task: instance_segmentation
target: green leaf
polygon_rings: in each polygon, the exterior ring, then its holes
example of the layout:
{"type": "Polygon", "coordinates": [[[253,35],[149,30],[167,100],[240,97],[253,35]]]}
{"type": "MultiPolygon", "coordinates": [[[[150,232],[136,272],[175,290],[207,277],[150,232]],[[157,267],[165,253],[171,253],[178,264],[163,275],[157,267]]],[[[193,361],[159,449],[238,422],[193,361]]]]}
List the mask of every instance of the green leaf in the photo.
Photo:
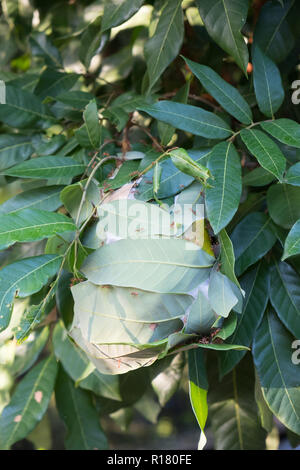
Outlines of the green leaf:
{"type": "Polygon", "coordinates": [[[293,14],[293,6],[296,6],[296,0],[284,0],[284,7],[273,1],[271,2],[267,2],[261,9],[255,29],[254,37],[261,49],[267,55],[275,62],[280,62],[286,58],[293,48],[295,43],[295,39],[294,37],[288,21],[293,14]]]}
{"type": "Polygon", "coordinates": [[[234,248],[236,263],[236,273],[239,275],[243,273],[247,268],[255,263],[265,255],[272,247],[276,241],[276,236],[272,229],[272,221],[265,213],[253,212],[244,217],[243,220],[234,228],[231,238],[234,248]]]}
{"type": "Polygon", "coordinates": [[[221,272],[224,274],[233,282],[239,287],[239,283],[236,277],[235,272],[235,257],[232,243],[225,229],[223,229],[219,232],[219,236],[218,236],[221,249],[220,255],[221,267],[221,272]]]}
{"type": "Polygon", "coordinates": [[[81,269],[85,276],[92,282],[98,285],[112,285],[126,287],[132,287],[162,293],[187,293],[207,278],[214,259],[190,242],[178,239],[155,239],[141,240],[128,239],[118,241],[112,244],[104,246],[88,256],[81,269]]]}
{"type": "Polygon", "coordinates": [[[269,185],[275,178],[273,174],[266,170],[262,167],[257,167],[246,174],[243,178],[243,184],[247,186],[259,187],[269,185]]]}
{"type": "Polygon", "coordinates": [[[62,257],[55,255],[42,255],[33,257],[22,259],[4,267],[0,271],[0,280],[1,284],[0,291],[0,332],[8,326],[15,296],[16,295],[21,298],[26,297],[37,292],[47,283],[48,279],[54,276],[58,270],[62,261],[62,257]]]}
{"type": "Polygon", "coordinates": [[[213,229],[216,234],[220,232],[232,219],[238,208],[241,196],[242,187],[241,176],[241,168],[239,156],[235,148],[231,142],[222,142],[214,147],[209,157],[207,165],[214,179],[211,187],[206,188],[205,195],[205,201],[208,218],[213,229]]]}
{"type": "Polygon", "coordinates": [[[208,298],[211,306],[213,310],[216,314],[226,318],[229,314],[233,307],[237,305],[239,301],[236,290],[233,286],[237,287],[229,278],[218,271],[214,269],[211,274],[209,283],[208,292],[208,298]]]}
{"type": "Polygon", "coordinates": [[[98,148],[100,144],[101,136],[99,120],[97,106],[95,98],[86,107],[83,116],[85,122],[86,128],[91,145],[94,148],[98,148]]]}
{"type": "Polygon", "coordinates": [[[136,200],[120,199],[99,205],[98,210],[99,221],[96,227],[96,238],[101,241],[104,241],[110,237],[137,239],[159,238],[160,235],[167,237],[175,236],[178,232],[182,233],[186,229],[193,223],[193,215],[184,217],[181,213],[177,216],[155,205],[136,200]],[[180,227],[176,226],[177,220],[180,227]]]}
{"type": "Polygon", "coordinates": [[[15,334],[18,344],[20,344],[27,339],[30,334],[34,329],[38,325],[39,325],[43,318],[44,318],[45,314],[49,313],[48,309],[51,304],[51,297],[46,298],[46,302],[41,301],[38,305],[31,305],[27,308],[25,310],[21,318],[19,325],[15,334]],[[48,310],[46,313],[46,309],[48,310]]]}
{"type": "Polygon", "coordinates": [[[300,338],[300,278],[296,271],[288,264],[284,262],[278,262],[274,260],[270,276],[270,300],[281,321],[285,326],[296,338],[300,338]]]}
{"type": "Polygon", "coordinates": [[[284,253],[282,259],[283,260],[291,256],[294,256],[300,254],[300,220],[298,220],[293,226],[290,231],[285,241],[284,248],[284,253]]]}
{"type": "Polygon", "coordinates": [[[10,369],[13,375],[18,376],[23,375],[36,361],[40,354],[44,348],[49,338],[49,326],[44,327],[32,333],[30,337],[22,345],[18,345],[15,356],[14,361],[10,369]]]}
{"type": "Polygon", "coordinates": [[[299,366],[292,362],[292,349],[293,337],[275,316],[274,312],[270,309],[264,318],[256,333],[253,349],[254,362],[260,379],[263,395],[270,409],[281,422],[289,429],[297,434],[300,434],[300,389],[299,366]]]}
{"type": "Polygon", "coordinates": [[[198,448],[202,449],[206,443],[206,438],[204,434],[204,430],[208,414],[207,395],[208,385],[204,360],[202,349],[193,349],[188,352],[189,376],[189,393],[191,405],[201,431],[201,435],[198,448]]]}
{"type": "Polygon", "coordinates": [[[179,52],[183,41],[184,30],[183,15],[181,4],[182,0],[165,0],[161,9],[159,19],[155,30],[150,39],[146,42],[144,51],[147,67],[147,72],[149,80],[148,92],[151,90],[168,65],[175,59],[179,52]]]}
{"type": "Polygon", "coordinates": [[[71,219],[62,214],[35,209],[25,209],[19,212],[8,214],[0,215],[0,250],[8,247],[16,242],[22,242],[40,240],[49,237],[54,234],[66,231],[72,231],[76,229],[76,227],[71,219]]]}
{"type": "Polygon", "coordinates": [[[43,71],[35,88],[34,92],[37,96],[43,100],[47,97],[55,97],[67,91],[73,87],[79,78],[79,75],[72,73],[68,73],[60,72],[50,68],[48,68],[43,71]]]}
{"type": "Polygon", "coordinates": [[[76,385],[93,392],[98,395],[116,400],[121,400],[119,388],[119,382],[117,377],[100,373],[90,361],[82,349],[75,345],[75,344],[69,337],[61,321],[55,327],[53,334],[53,340],[54,354],[61,363],[64,369],[72,379],[76,385]]]}
{"type": "Polygon", "coordinates": [[[164,341],[161,345],[160,343],[143,348],[132,345],[116,344],[93,344],[87,341],[82,335],[80,329],[75,326],[73,326],[70,332],[70,335],[79,346],[83,349],[99,371],[104,374],[117,375],[152,365],[158,358],[164,347],[164,341]]]}
{"type": "MultiPolygon", "coordinates": [[[[268,292],[269,282],[267,265],[263,262],[261,262],[245,274],[240,278],[241,287],[245,292],[245,298],[242,313],[237,316],[237,325],[235,331],[226,341],[230,344],[242,344],[248,347],[251,345],[256,330],[261,321],[267,305],[269,296],[268,292]]],[[[236,366],[245,355],[245,351],[233,351],[228,351],[221,355],[219,359],[220,372],[221,378],[228,373],[236,366]]]]}
{"type": "MultiPolygon", "coordinates": [[[[153,389],[159,399],[159,403],[163,408],[177,390],[180,384],[182,378],[185,362],[183,354],[176,354],[172,359],[172,360],[166,368],[163,359],[157,363],[159,370],[162,367],[161,371],[155,376],[151,383],[153,389]]],[[[169,361],[169,358],[166,358],[166,361],[169,361]]]]}
{"type": "Polygon", "coordinates": [[[300,188],[293,186],[285,184],[278,184],[270,186],[267,193],[267,202],[269,213],[274,222],[280,226],[288,229],[292,227],[300,217],[300,206],[299,202],[300,198],[300,188]]]}
{"type": "Polygon", "coordinates": [[[265,115],[274,119],[274,115],[283,103],[284,97],[284,91],[279,70],[275,63],[267,56],[262,52],[258,45],[254,45],[252,49],[253,70],[254,88],[257,101],[260,111],[265,115]]]}
{"type": "Polygon", "coordinates": [[[50,178],[57,178],[65,176],[73,177],[83,173],[85,169],[85,165],[81,164],[69,157],[53,156],[43,156],[45,157],[34,158],[13,167],[2,173],[8,176],[13,176],[23,178],[35,178],[39,179],[50,178]]]}
{"type": "Polygon", "coordinates": [[[132,180],[135,175],[136,177],[140,162],[137,160],[130,160],[124,162],[121,166],[118,172],[114,178],[105,180],[100,183],[100,185],[104,190],[117,189],[124,185],[132,180]]]}
{"type": "Polygon", "coordinates": [[[31,138],[27,136],[8,134],[0,134],[0,170],[5,169],[20,163],[30,157],[33,152],[33,147],[31,142],[31,138]]]}
{"type": "Polygon", "coordinates": [[[221,382],[219,381],[215,370],[212,370],[213,377],[209,381],[210,387],[208,395],[210,423],[214,439],[214,448],[217,450],[261,450],[265,449],[265,443],[266,433],[261,426],[258,417],[257,407],[254,398],[254,380],[253,365],[248,356],[229,374],[225,376],[221,382]]]}
{"type": "Polygon", "coordinates": [[[107,439],[100,425],[99,418],[91,396],[88,392],[76,387],[70,378],[60,369],[58,375],[55,391],[56,402],[59,413],[67,428],[67,435],[65,439],[65,446],[67,450],[100,450],[107,449],[107,439]]]}
{"type": "Polygon", "coordinates": [[[283,118],[267,122],[261,122],[260,124],[263,129],[274,137],[281,142],[289,146],[300,148],[300,125],[296,122],[289,119],[283,118]]]}
{"type": "Polygon", "coordinates": [[[56,361],[53,356],[50,356],[31,369],[17,386],[8,405],[4,409],[0,418],[0,448],[5,450],[10,448],[16,442],[26,437],[34,428],[42,418],[46,411],[54,388],[57,370],[57,366],[56,361]]]}
{"type": "MultiPolygon", "coordinates": [[[[43,120],[45,125],[49,121],[57,120],[55,118],[37,96],[23,89],[14,87],[10,85],[6,85],[6,104],[0,104],[0,120],[12,127],[19,128],[34,127],[38,120],[43,120]]],[[[51,123],[47,126],[50,127],[51,123]]]]}
{"type": "Polygon", "coordinates": [[[249,124],[252,122],[252,113],[248,104],[237,89],[224,80],[211,68],[207,66],[199,64],[188,59],[184,58],[191,71],[199,80],[208,93],[212,95],[215,100],[219,102],[224,109],[242,123],[249,124]]]}
{"type": "Polygon", "coordinates": [[[218,317],[216,313],[214,312],[212,307],[204,293],[200,290],[197,297],[190,310],[188,314],[186,325],[184,330],[186,334],[196,333],[199,335],[204,335],[209,333],[213,325],[218,317]]]}
{"type": "Polygon", "coordinates": [[[261,386],[258,375],[256,369],[255,371],[255,400],[257,405],[260,418],[260,421],[263,428],[269,433],[271,433],[273,428],[273,421],[274,417],[265,400],[262,391],[261,386]]]}
{"type": "Polygon", "coordinates": [[[214,114],[197,107],[165,100],[166,101],[160,101],[150,106],[140,106],[138,109],[145,112],[151,116],[159,120],[167,123],[178,129],[189,132],[193,134],[209,138],[222,139],[230,136],[232,132],[227,124],[221,118],[214,114]]]}
{"type": "Polygon", "coordinates": [[[54,211],[58,209],[61,205],[60,197],[59,196],[63,186],[49,186],[45,188],[35,188],[21,193],[7,200],[2,204],[0,206],[0,214],[4,214],[13,213],[21,210],[30,208],[50,211],[54,211]]]}
{"type": "Polygon", "coordinates": [[[297,163],[296,163],[289,168],[286,174],[285,181],[288,184],[294,186],[300,186],[300,162],[299,162],[297,163]]]}
{"type": "MultiPolygon", "coordinates": [[[[175,131],[174,127],[160,121],[157,123],[158,131],[160,138],[161,144],[167,146],[170,142],[175,132],[175,131]]],[[[190,86],[189,80],[186,84],[181,87],[172,99],[172,101],[186,104],[188,98],[190,86]]]]}
{"type": "MultiPolygon", "coordinates": [[[[184,174],[174,166],[172,162],[169,159],[161,163],[162,172],[159,190],[157,196],[159,198],[164,198],[175,195],[191,184],[193,181],[193,177],[184,174]]],[[[148,201],[154,198],[153,193],[152,176],[153,178],[153,170],[151,170],[143,177],[135,192],[135,198],[141,200],[148,201]]],[[[195,151],[189,150],[189,155],[196,163],[205,164],[206,160],[210,153],[210,149],[195,151]]]]}
{"type": "Polygon", "coordinates": [[[106,0],[102,19],[101,30],[102,33],[107,30],[111,28],[115,27],[121,24],[131,17],[138,10],[142,4],[144,0],[114,0],[112,3],[110,0],[106,0]]]}
{"type": "Polygon", "coordinates": [[[46,64],[52,67],[56,67],[61,68],[62,64],[62,60],[59,52],[55,46],[51,42],[51,41],[47,35],[41,32],[35,32],[31,35],[29,40],[33,55],[35,55],[43,58],[46,64]]]}
{"type": "Polygon", "coordinates": [[[161,294],[128,288],[111,286],[99,286],[87,281],[75,285],[71,289],[74,299],[74,325],[80,328],[82,336],[90,343],[101,344],[145,344],[160,341],[175,331],[181,329],[183,325],[181,319],[194,299],[190,296],[161,294]]]}
{"type": "Polygon", "coordinates": [[[80,216],[78,213],[86,182],[86,180],[67,186],[65,186],[60,195],[61,200],[71,216],[76,221],[78,216],[78,227],[84,221],[90,217],[94,210],[94,207],[100,203],[100,196],[98,187],[95,182],[91,182],[88,187],[85,194],[86,194],[84,203],[81,209],[80,216]]]}
{"type": "Polygon", "coordinates": [[[199,181],[203,182],[205,186],[207,179],[211,177],[211,175],[208,169],[199,163],[195,162],[188,154],[186,150],[181,148],[179,148],[170,151],[169,154],[174,165],[182,172],[191,176],[199,181]]]}
{"type": "Polygon", "coordinates": [[[243,141],[248,149],[257,159],[261,166],[278,178],[279,181],[282,181],[283,173],[285,170],[286,164],[286,160],[283,154],[279,148],[274,141],[269,138],[266,134],[258,130],[249,129],[247,130],[242,130],[240,135],[243,141]]]}
{"type": "Polygon", "coordinates": [[[68,106],[72,109],[74,110],[83,111],[84,109],[93,98],[93,95],[90,93],[77,90],[75,91],[68,91],[58,96],[55,97],[56,101],[58,101],[68,106]]]}
{"type": "Polygon", "coordinates": [[[247,47],[241,32],[247,18],[249,0],[196,0],[196,4],[199,10],[202,19],[209,34],[217,44],[233,57],[241,69],[247,74],[246,71],[249,59],[247,47]]]}
{"type": "Polygon", "coordinates": [[[102,35],[101,28],[101,23],[102,17],[100,16],[95,19],[95,20],[88,24],[81,37],[80,46],[78,51],[78,55],[80,60],[87,69],[89,68],[91,60],[96,53],[99,52],[105,43],[107,38],[105,35],[102,35]]]}

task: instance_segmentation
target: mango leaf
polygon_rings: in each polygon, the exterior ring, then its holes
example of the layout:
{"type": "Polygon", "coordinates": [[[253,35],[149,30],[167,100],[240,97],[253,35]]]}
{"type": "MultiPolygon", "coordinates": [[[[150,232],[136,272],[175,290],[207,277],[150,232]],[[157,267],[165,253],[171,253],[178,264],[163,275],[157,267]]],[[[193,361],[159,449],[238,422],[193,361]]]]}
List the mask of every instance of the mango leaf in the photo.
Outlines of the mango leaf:
{"type": "Polygon", "coordinates": [[[274,182],[275,177],[273,174],[266,170],[262,167],[257,167],[246,174],[243,178],[243,184],[247,186],[259,187],[269,185],[273,180],[274,182]]]}
{"type": "Polygon", "coordinates": [[[275,259],[272,266],[270,276],[270,300],[281,321],[285,326],[295,337],[300,338],[300,278],[296,271],[288,264],[284,262],[279,262],[275,259]]]}
{"type": "Polygon", "coordinates": [[[192,243],[178,239],[159,239],[137,240],[128,239],[118,241],[112,244],[104,246],[88,256],[81,269],[85,276],[92,282],[98,285],[111,285],[137,288],[160,293],[187,293],[207,278],[214,259],[192,243]]]}
{"type": "MultiPolygon", "coordinates": [[[[160,121],[157,123],[158,131],[160,138],[161,144],[167,146],[170,142],[172,138],[175,131],[174,127],[160,121]]],[[[189,80],[186,84],[181,87],[172,99],[172,101],[182,103],[187,103],[187,101],[189,93],[190,85],[190,84],[189,80]]]]}
{"type": "Polygon", "coordinates": [[[45,34],[41,32],[34,32],[30,37],[29,41],[33,55],[41,57],[44,59],[46,64],[52,67],[56,67],[61,68],[62,66],[62,60],[59,52],[55,46],[52,43],[49,37],[45,34]]]}
{"type": "Polygon", "coordinates": [[[21,193],[9,199],[0,205],[0,214],[5,214],[14,213],[21,210],[30,208],[50,211],[54,211],[58,209],[61,205],[60,197],[59,196],[63,186],[49,186],[45,188],[35,188],[21,193]]]}
{"type": "Polygon", "coordinates": [[[2,173],[8,176],[13,176],[23,178],[35,178],[39,179],[50,178],[56,178],[66,176],[72,177],[83,173],[85,169],[85,165],[81,164],[69,157],[55,156],[43,156],[45,157],[34,158],[13,167],[2,173]]]}
{"type": "Polygon", "coordinates": [[[260,418],[260,421],[263,428],[269,433],[271,433],[273,428],[273,421],[274,417],[265,400],[262,391],[261,386],[258,375],[256,369],[255,371],[255,400],[257,405],[260,418]]]}
{"type": "Polygon", "coordinates": [[[16,350],[14,361],[10,369],[13,375],[18,376],[23,375],[36,361],[40,354],[44,348],[49,338],[49,328],[50,327],[46,326],[32,333],[30,337],[23,344],[19,344],[16,350]]]}
{"type": "Polygon", "coordinates": [[[213,113],[206,111],[198,107],[180,103],[164,100],[166,101],[160,101],[150,106],[140,106],[138,109],[145,112],[156,119],[167,123],[178,129],[208,138],[221,139],[228,137],[233,133],[225,121],[213,113]]]}
{"type": "Polygon", "coordinates": [[[94,210],[94,206],[100,203],[100,196],[98,187],[95,182],[91,181],[87,189],[84,203],[81,210],[81,213],[78,215],[78,212],[83,194],[86,182],[86,180],[67,186],[65,186],[60,195],[61,200],[71,216],[76,221],[78,216],[78,227],[83,221],[90,217],[94,210]]]}
{"type": "Polygon", "coordinates": [[[110,28],[115,27],[121,24],[131,17],[135,12],[139,9],[143,2],[143,0],[115,0],[112,2],[109,0],[105,1],[104,11],[102,19],[101,30],[102,33],[110,28]]]}
{"type": "Polygon", "coordinates": [[[198,449],[203,449],[207,440],[204,431],[205,426],[208,414],[207,396],[208,384],[203,353],[200,349],[193,349],[188,352],[189,376],[189,393],[191,405],[195,416],[201,430],[201,434],[198,446],[198,449]]]}
{"type": "Polygon", "coordinates": [[[275,416],[289,429],[297,434],[300,434],[300,379],[297,365],[292,362],[292,349],[293,337],[285,328],[275,315],[271,307],[256,332],[253,349],[254,362],[259,376],[263,395],[269,407],[275,416]]]}
{"type": "Polygon", "coordinates": [[[60,72],[50,68],[48,68],[43,71],[35,88],[34,92],[37,96],[43,100],[48,97],[55,97],[67,91],[73,87],[79,78],[79,75],[72,73],[68,73],[60,72]]]}
{"type": "Polygon", "coordinates": [[[0,448],[5,450],[10,448],[16,442],[26,437],[29,432],[32,431],[37,424],[41,420],[47,409],[54,387],[57,370],[57,364],[55,359],[52,355],[42,361],[32,369],[31,369],[17,386],[8,405],[4,409],[0,418],[0,448]]]}
{"type": "Polygon", "coordinates": [[[234,248],[236,263],[236,273],[239,275],[243,273],[247,268],[255,263],[265,255],[272,247],[276,241],[276,237],[272,229],[272,221],[265,213],[253,212],[246,216],[235,228],[232,233],[231,238],[234,248]]]}
{"type": "Polygon", "coordinates": [[[222,229],[220,232],[218,237],[219,239],[221,250],[220,256],[221,266],[221,272],[227,276],[228,278],[238,286],[240,285],[236,277],[235,272],[235,257],[232,243],[225,229],[222,229]]]}
{"type": "Polygon", "coordinates": [[[116,175],[112,179],[110,178],[101,182],[100,185],[104,190],[117,189],[129,182],[137,175],[140,163],[138,160],[130,160],[124,162],[119,169],[116,175]]]}
{"type": "Polygon", "coordinates": [[[196,0],[196,4],[199,10],[202,19],[209,34],[217,44],[233,57],[241,69],[247,74],[246,71],[249,59],[247,47],[241,32],[247,18],[248,8],[249,4],[248,0],[221,0],[196,0]]]}
{"type": "Polygon", "coordinates": [[[101,374],[90,361],[82,349],[77,346],[72,342],[63,326],[62,322],[59,322],[55,327],[53,334],[53,338],[54,354],[61,363],[64,369],[77,386],[91,391],[98,395],[116,400],[121,400],[119,388],[119,382],[117,377],[101,374]]]}
{"type": "MultiPolygon", "coordinates": [[[[169,159],[161,163],[162,173],[160,181],[160,186],[157,195],[158,198],[164,198],[175,195],[191,184],[195,179],[191,176],[184,174],[174,166],[172,162],[169,159]]],[[[151,170],[143,177],[135,192],[135,198],[141,200],[148,201],[154,198],[153,193],[152,176],[153,178],[153,170],[151,170]]],[[[189,150],[188,155],[197,163],[205,165],[210,152],[210,148],[205,150],[193,151],[189,150]]]]}
{"type": "MultiPolygon", "coordinates": [[[[19,128],[33,127],[37,122],[39,120],[44,120],[44,126],[47,122],[56,120],[55,118],[37,96],[23,89],[11,86],[12,85],[6,85],[6,104],[0,104],[0,120],[12,127],[19,128]]],[[[50,127],[51,123],[47,126],[50,127]]]]}
{"type": "Polygon", "coordinates": [[[299,203],[300,193],[300,188],[293,186],[285,184],[278,184],[270,186],[267,193],[267,202],[269,213],[274,222],[280,226],[289,229],[297,222],[300,217],[300,207],[299,203]]]}
{"type": "MultiPolygon", "coordinates": [[[[161,235],[169,237],[174,236],[179,230],[184,231],[184,226],[179,228],[176,224],[174,215],[163,209],[158,206],[140,201],[123,199],[100,204],[97,210],[99,218],[99,222],[97,223],[95,232],[98,239],[104,241],[110,237],[122,238],[139,239],[157,238],[161,235]]],[[[193,213],[189,219],[187,216],[180,217],[181,213],[178,217],[178,224],[180,219],[181,224],[189,223],[186,228],[193,223],[193,213]]]]}
{"type": "Polygon", "coordinates": [[[103,345],[93,344],[87,341],[82,335],[80,329],[73,325],[70,335],[74,340],[85,352],[96,367],[100,373],[112,375],[121,374],[152,365],[157,359],[164,348],[164,344],[150,347],[138,348],[135,346],[119,344],[113,344],[103,345]]]}
{"type": "Polygon", "coordinates": [[[90,93],[77,90],[75,91],[76,90],[72,91],[68,91],[55,97],[56,101],[58,101],[68,106],[72,109],[74,110],[83,111],[84,109],[93,98],[93,95],[90,93]]]}
{"type": "Polygon", "coordinates": [[[183,15],[181,4],[181,0],[165,0],[160,12],[160,16],[155,30],[150,39],[146,42],[144,51],[147,67],[147,71],[149,82],[148,91],[150,91],[167,66],[173,61],[178,54],[182,45],[184,32],[183,15]]]}
{"type": "Polygon", "coordinates": [[[78,51],[78,55],[80,60],[87,69],[89,68],[91,60],[95,54],[101,50],[107,39],[107,35],[102,35],[101,28],[101,23],[102,17],[98,15],[95,20],[88,24],[88,25],[83,32],[80,39],[81,39],[80,46],[78,51]]]}
{"type": "Polygon", "coordinates": [[[26,297],[38,291],[47,283],[48,279],[54,276],[58,270],[62,261],[62,257],[55,255],[41,255],[39,256],[22,259],[4,267],[0,271],[1,290],[0,291],[0,332],[8,326],[13,305],[14,298],[16,294],[21,298],[26,297]]]}
{"type": "Polygon", "coordinates": [[[285,241],[284,248],[284,253],[282,259],[283,260],[291,256],[294,256],[300,254],[300,220],[298,220],[293,226],[288,235],[285,241]]]}
{"type": "Polygon", "coordinates": [[[238,209],[242,189],[240,160],[237,151],[231,142],[222,142],[214,147],[211,151],[207,165],[214,179],[211,187],[206,188],[205,195],[205,202],[208,218],[213,229],[216,234],[220,232],[230,221],[238,209]]]}
{"type": "Polygon", "coordinates": [[[260,123],[261,127],[267,132],[281,142],[289,146],[300,148],[300,125],[296,122],[289,119],[283,118],[268,122],[264,122],[260,123]]]}
{"type": "Polygon", "coordinates": [[[264,168],[275,176],[276,176],[279,181],[282,181],[283,173],[285,170],[286,164],[286,160],[283,154],[280,149],[273,140],[272,140],[264,133],[258,130],[249,129],[247,130],[242,130],[240,135],[243,141],[248,149],[256,158],[262,167],[264,168]]]}
{"type": "MultiPolygon", "coordinates": [[[[248,347],[251,345],[256,329],[260,323],[267,305],[269,297],[268,289],[269,285],[268,272],[267,265],[263,261],[243,275],[240,281],[241,287],[246,293],[242,313],[237,316],[237,325],[235,330],[231,336],[227,339],[227,343],[232,344],[242,344],[248,347]]],[[[236,351],[232,350],[220,355],[219,362],[220,376],[223,377],[235,367],[245,355],[245,351],[236,351]]]]}
{"type": "Polygon", "coordinates": [[[89,342],[99,344],[145,344],[160,341],[183,326],[180,319],[194,300],[191,296],[179,295],[157,294],[139,290],[134,291],[129,288],[109,286],[98,286],[88,281],[77,284],[71,288],[74,299],[74,324],[80,327],[82,336],[89,342]]]}
{"type": "MultiPolygon", "coordinates": [[[[159,399],[159,403],[163,408],[169,400],[174,394],[178,388],[181,380],[185,363],[183,353],[173,356],[171,363],[167,357],[166,360],[170,362],[167,367],[162,367],[160,372],[156,374],[151,383],[153,389],[159,399]]],[[[164,360],[157,362],[159,370],[161,365],[165,365],[164,360]]]]}
{"type": "Polygon", "coordinates": [[[211,306],[213,310],[216,314],[226,318],[234,307],[237,305],[240,299],[234,287],[238,287],[224,275],[218,271],[214,269],[211,274],[209,283],[208,292],[208,298],[211,306]]]}
{"type": "Polygon", "coordinates": [[[258,417],[257,407],[254,398],[254,377],[253,366],[248,356],[229,374],[225,376],[221,382],[217,379],[216,366],[211,372],[212,377],[209,378],[210,389],[208,393],[209,413],[212,431],[215,443],[214,445],[216,450],[260,450],[265,449],[265,443],[266,433],[261,426],[258,417]]]}
{"type": "Polygon", "coordinates": [[[207,66],[199,64],[188,59],[184,58],[184,59],[192,72],[199,80],[208,93],[212,95],[215,100],[219,102],[224,109],[242,123],[249,124],[252,122],[252,113],[248,104],[237,89],[224,80],[211,68],[207,66]]]}
{"type": "Polygon", "coordinates": [[[275,63],[267,56],[262,52],[258,45],[254,45],[252,49],[254,88],[257,101],[260,111],[265,115],[274,119],[274,115],[283,103],[284,97],[284,91],[279,70],[275,63]]]}
{"type": "Polygon", "coordinates": [[[22,242],[40,240],[44,238],[49,237],[54,234],[66,231],[72,231],[76,229],[76,227],[71,219],[62,214],[48,212],[43,210],[33,209],[26,209],[15,213],[1,215],[0,218],[1,223],[0,228],[0,249],[6,248],[16,242],[22,242]]]}
{"type": "Polygon", "coordinates": [[[5,169],[20,163],[30,157],[33,152],[33,148],[31,140],[29,136],[6,134],[0,134],[0,170],[5,169]]]}
{"type": "Polygon", "coordinates": [[[288,21],[289,17],[293,14],[293,6],[296,6],[296,0],[284,0],[284,5],[283,6],[274,1],[266,3],[261,9],[255,29],[254,37],[261,49],[268,56],[275,62],[280,62],[286,58],[293,48],[295,43],[295,39],[294,37],[288,21]]]}
{"type": "Polygon", "coordinates": [[[67,428],[67,435],[65,439],[65,446],[67,450],[94,450],[107,449],[107,439],[101,427],[95,406],[94,405],[90,393],[75,386],[73,382],[64,371],[60,368],[58,375],[55,391],[56,402],[59,413],[67,428]]]}
{"type": "Polygon", "coordinates": [[[24,311],[17,329],[15,333],[15,336],[17,340],[18,344],[20,344],[28,338],[30,334],[41,322],[47,313],[50,313],[50,308],[53,307],[53,303],[51,301],[52,297],[50,295],[45,302],[43,301],[36,305],[32,304],[24,311]]]}
{"type": "Polygon", "coordinates": [[[184,331],[188,334],[196,333],[200,335],[204,335],[209,333],[218,316],[214,311],[208,299],[200,289],[198,295],[189,312],[186,324],[184,331]]]}
{"type": "Polygon", "coordinates": [[[99,120],[97,106],[95,98],[87,105],[83,114],[84,121],[86,126],[86,128],[91,145],[94,148],[98,148],[100,144],[101,136],[99,120]]]}
{"type": "Polygon", "coordinates": [[[203,182],[205,186],[207,179],[211,177],[211,175],[208,169],[199,163],[195,162],[188,154],[186,150],[181,148],[169,151],[169,154],[174,165],[182,172],[191,176],[199,181],[203,182]]]}
{"type": "Polygon", "coordinates": [[[296,186],[300,186],[300,162],[298,162],[291,166],[288,170],[285,177],[285,182],[290,185],[296,186]]]}

